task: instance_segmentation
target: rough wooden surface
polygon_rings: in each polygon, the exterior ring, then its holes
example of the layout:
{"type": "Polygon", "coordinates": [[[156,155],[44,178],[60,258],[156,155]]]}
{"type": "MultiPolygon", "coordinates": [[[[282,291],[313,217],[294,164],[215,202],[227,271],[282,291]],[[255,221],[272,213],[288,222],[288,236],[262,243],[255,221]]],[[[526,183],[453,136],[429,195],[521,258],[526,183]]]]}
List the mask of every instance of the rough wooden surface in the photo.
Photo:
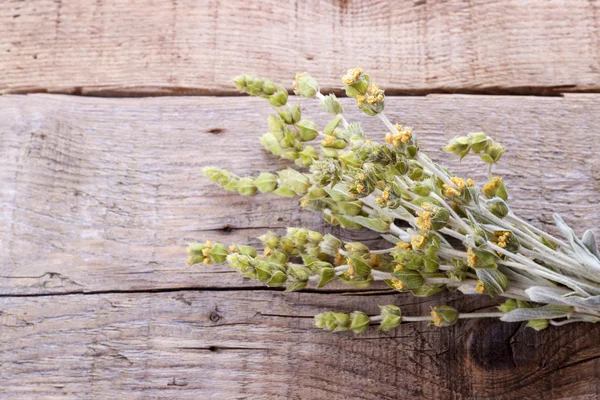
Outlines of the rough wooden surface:
{"type": "MultiPolygon", "coordinates": [[[[245,243],[269,228],[281,230],[290,225],[322,226],[318,214],[300,210],[296,200],[269,195],[246,198],[220,190],[200,173],[201,167],[212,164],[227,167],[241,175],[274,170],[287,165],[261,149],[258,138],[266,129],[265,117],[271,108],[261,99],[237,98],[184,98],[106,99],[45,95],[0,97],[1,171],[0,258],[3,264],[0,283],[1,293],[22,294],[156,289],[190,287],[257,286],[252,282],[245,282],[226,267],[183,267],[185,241],[210,239],[245,243]]],[[[450,163],[461,176],[477,170],[472,176],[482,185],[486,167],[477,157],[465,159],[462,164],[438,150],[453,136],[483,129],[506,144],[508,150],[497,172],[505,176],[515,210],[539,226],[552,222],[552,212],[558,212],[575,225],[579,235],[587,228],[599,229],[600,165],[600,144],[596,138],[600,128],[600,94],[559,98],[456,96],[442,95],[417,98],[390,98],[387,113],[390,118],[414,125],[424,147],[434,158],[450,163]]],[[[373,138],[383,138],[383,123],[355,112],[349,116],[360,119],[373,138]]],[[[322,123],[327,117],[313,102],[306,102],[305,113],[322,123]]],[[[348,111],[354,108],[346,101],[348,111]]]]}
{"type": "MultiPolygon", "coordinates": [[[[311,316],[327,309],[376,311],[378,304],[397,303],[408,314],[425,314],[432,305],[449,304],[466,311],[490,310],[495,300],[477,296],[463,297],[449,293],[426,299],[377,291],[353,292],[339,285],[330,291],[283,294],[243,280],[224,267],[186,269],[183,264],[185,240],[214,238],[227,242],[245,242],[269,228],[281,231],[286,225],[299,224],[326,230],[316,214],[297,211],[296,200],[265,196],[245,198],[218,190],[199,174],[201,166],[219,164],[242,174],[286,166],[258,148],[269,107],[259,99],[198,97],[127,99],[106,99],[50,95],[0,97],[0,399],[58,398],[331,399],[393,399],[402,398],[447,399],[594,399],[600,397],[600,326],[576,324],[535,333],[522,325],[487,321],[470,321],[448,329],[436,329],[423,324],[407,325],[388,335],[372,331],[362,337],[325,334],[313,328],[311,316]]],[[[414,126],[425,149],[434,158],[450,164],[459,174],[477,170],[472,176],[481,184],[485,169],[477,159],[465,159],[461,165],[438,150],[453,135],[484,129],[509,147],[498,172],[506,177],[514,209],[538,226],[549,227],[552,212],[559,212],[582,233],[585,228],[599,229],[600,155],[600,95],[582,94],[551,98],[447,95],[389,98],[387,116],[414,126]]],[[[360,120],[375,139],[384,136],[380,122],[350,111],[349,119],[360,120]]],[[[302,109],[322,123],[324,114],[308,101],[302,109]]]]}
{"type": "Polygon", "coordinates": [[[391,92],[427,93],[435,91],[504,93],[547,93],[556,90],[600,90],[600,4],[594,0],[426,1],[315,0],[305,1],[272,0],[230,1],[209,0],[145,1],[108,0],[63,1],[41,0],[28,2],[9,0],[0,4],[0,93],[55,92],[100,95],[129,95],[235,93],[229,79],[242,71],[264,74],[289,86],[294,73],[306,70],[317,74],[325,88],[340,88],[339,78],[344,69],[357,65],[367,68],[378,81],[391,92]]]}
{"type": "MultiPolygon", "coordinates": [[[[312,324],[312,315],[323,310],[324,305],[343,310],[362,308],[374,313],[378,304],[400,303],[406,313],[424,313],[440,299],[390,295],[364,297],[297,293],[284,296],[275,291],[241,291],[74,295],[2,299],[0,317],[1,399],[28,398],[236,399],[444,399],[597,399],[600,394],[600,348],[597,341],[600,327],[582,324],[561,327],[537,333],[520,324],[495,321],[466,322],[457,327],[441,329],[421,324],[408,324],[388,335],[373,330],[359,337],[347,332],[335,335],[315,330],[312,324]]],[[[472,296],[460,302],[464,310],[482,310],[479,297],[472,296]]]]}

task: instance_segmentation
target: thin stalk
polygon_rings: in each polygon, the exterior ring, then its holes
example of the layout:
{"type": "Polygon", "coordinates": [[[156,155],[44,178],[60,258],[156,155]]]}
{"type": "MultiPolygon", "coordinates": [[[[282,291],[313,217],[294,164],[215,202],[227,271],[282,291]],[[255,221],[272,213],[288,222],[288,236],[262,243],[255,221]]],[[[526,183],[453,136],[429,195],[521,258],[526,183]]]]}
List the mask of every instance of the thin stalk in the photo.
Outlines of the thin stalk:
{"type": "MultiPolygon", "coordinates": [[[[456,185],[443,173],[433,164],[428,161],[419,153],[417,153],[417,159],[429,173],[435,175],[441,179],[445,183],[451,187],[456,187],[456,185]]],[[[383,112],[376,115],[380,118],[380,119],[386,126],[393,135],[398,133],[394,125],[390,121],[383,112]]]]}
{"type": "MultiPolygon", "coordinates": [[[[495,224],[512,232],[536,250],[536,255],[545,261],[558,268],[566,268],[569,270],[573,270],[573,265],[579,265],[578,261],[571,258],[567,255],[559,252],[544,245],[540,242],[531,238],[528,234],[520,230],[515,226],[509,225],[503,220],[497,217],[484,207],[481,210],[484,215],[484,217],[490,220],[495,224]],[[559,264],[556,260],[545,256],[545,253],[552,253],[556,258],[560,259],[564,262],[559,264]]],[[[585,274],[585,271],[580,268],[577,272],[585,274]]]]}
{"type": "MultiPolygon", "coordinates": [[[[347,129],[349,124],[348,122],[342,114],[338,114],[342,119],[342,123],[345,129],[347,129]]],[[[316,94],[316,98],[320,100],[322,103],[325,99],[325,97],[322,93],[318,92],[316,94]]]]}
{"type": "Polygon", "coordinates": [[[466,232],[470,233],[471,235],[475,235],[471,227],[467,225],[449,205],[440,197],[434,192],[431,192],[430,195],[432,197],[442,204],[450,213],[455,220],[464,228],[466,232]]]}
{"type": "Polygon", "coordinates": [[[554,242],[566,248],[571,248],[568,244],[544,231],[539,229],[522,219],[517,216],[510,210],[507,217],[514,220],[519,223],[525,226],[529,229],[541,236],[552,242],[554,242]]]}
{"type": "Polygon", "coordinates": [[[502,312],[489,312],[485,313],[469,313],[459,314],[458,318],[461,319],[482,318],[499,318],[503,316],[505,314],[502,312]]]}

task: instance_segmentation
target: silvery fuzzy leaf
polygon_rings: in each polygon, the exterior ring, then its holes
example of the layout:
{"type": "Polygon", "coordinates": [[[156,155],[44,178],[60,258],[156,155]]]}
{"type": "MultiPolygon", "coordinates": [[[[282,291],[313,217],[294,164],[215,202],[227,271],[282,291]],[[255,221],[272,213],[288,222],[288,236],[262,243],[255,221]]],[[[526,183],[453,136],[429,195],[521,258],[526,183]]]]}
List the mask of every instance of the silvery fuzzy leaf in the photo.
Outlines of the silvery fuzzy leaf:
{"type": "Polygon", "coordinates": [[[499,266],[499,270],[506,275],[511,282],[511,287],[529,288],[538,284],[544,284],[537,281],[538,278],[543,282],[551,282],[542,278],[534,275],[530,276],[526,275],[521,271],[515,270],[501,266],[499,266]]]}
{"type": "Polygon", "coordinates": [[[457,287],[457,290],[467,295],[477,295],[479,294],[476,290],[474,286],[471,284],[464,284],[457,287]]]}
{"type": "Polygon", "coordinates": [[[591,230],[587,230],[583,235],[582,240],[583,243],[588,249],[593,254],[600,260],[600,253],[598,249],[596,240],[595,239],[594,234],[591,230]]]}
{"type": "Polygon", "coordinates": [[[280,184],[282,188],[288,189],[293,191],[297,194],[301,195],[306,193],[310,185],[309,178],[300,172],[295,170],[291,168],[286,169],[277,172],[279,176],[280,180],[280,184]]]}
{"type": "Polygon", "coordinates": [[[406,242],[410,242],[411,239],[411,235],[405,232],[401,234],[395,232],[395,235],[387,234],[381,234],[380,236],[385,240],[391,243],[397,244],[400,241],[406,242]]]}
{"type": "Polygon", "coordinates": [[[503,231],[510,231],[511,233],[513,232],[509,229],[497,226],[498,225],[488,224],[480,224],[485,230],[490,232],[503,231]]]}
{"type": "Polygon", "coordinates": [[[329,187],[322,188],[328,193],[330,197],[336,201],[350,201],[354,200],[349,194],[347,185],[343,183],[337,183],[333,188],[329,187]]]}
{"type": "Polygon", "coordinates": [[[573,308],[569,306],[557,305],[552,305],[554,304],[536,308],[519,308],[504,314],[500,319],[505,322],[516,322],[543,319],[550,319],[568,317],[573,310],[573,308]]]}
{"type": "Polygon", "coordinates": [[[476,272],[478,278],[484,283],[486,291],[490,296],[494,296],[503,293],[508,287],[508,280],[506,276],[501,272],[496,269],[477,269],[476,272]]]}
{"type": "Polygon", "coordinates": [[[352,222],[356,223],[376,232],[384,233],[389,231],[390,223],[385,221],[380,218],[373,218],[361,216],[345,216],[346,219],[352,222]]]}
{"type": "Polygon", "coordinates": [[[412,221],[415,217],[403,207],[401,206],[397,208],[392,210],[392,209],[389,210],[393,215],[396,218],[406,221],[412,221]]]}
{"type": "Polygon", "coordinates": [[[553,304],[558,304],[586,308],[596,308],[600,306],[600,296],[583,297],[577,296],[570,296],[565,290],[557,288],[550,288],[538,286],[534,286],[525,290],[526,293],[532,301],[540,303],[553,304]]]}
{"type": "Polygon", "coordinates": [[[557,227],[563,235],[569,242],[577,257],[581,263],[596,272],[600,272],[600,259],[596,258],[584,243],[575,235],[573,231],[558,214],[554,214],[553,216],[557,227]]]}

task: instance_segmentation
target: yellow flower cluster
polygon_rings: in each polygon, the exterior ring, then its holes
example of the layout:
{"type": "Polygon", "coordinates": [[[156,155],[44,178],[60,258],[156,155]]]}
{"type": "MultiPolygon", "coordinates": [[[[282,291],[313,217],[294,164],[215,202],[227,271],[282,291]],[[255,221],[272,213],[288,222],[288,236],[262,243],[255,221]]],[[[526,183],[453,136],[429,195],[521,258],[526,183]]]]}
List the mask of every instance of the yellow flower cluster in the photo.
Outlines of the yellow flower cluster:
{"type": "Polygon", "coordinates": [[[407,250],[405,251],[411,250],[411,244],[407,242],[398,242],[397,244],[396,242],[396,247],[401,248],[399,249],[407,250]]]}
{"type": "Polygon", "coordinates": [[[467,251],[468,256],[467,257],[467,263],[469,266],[470,267],[475,267],[477,264],[479,260],[477,256],[473,251],[472,248],[469,247],[467,251]]]}
{"type": "Polygon", "coordinates": [[[431,219],[436,210],[430,203],[425,202],[421,206],[424,211],[418,212],[418,216],[415,222],[418,227],[422,230],[430,230],[432,226],[431,219]]]}
{"type": "Polygon", "coordinates": [[[356,187],[356,191],[359,193],[365,193],[366,189],[366,181],[365,176],[362,172],[357,175],[356,187]]]}
{"type": "Polygon", "coordinates": [[[296,94],[297,94],[299,89],[298,84],[299,79],[300,79],[303,77],[308,76],[308,73],[306,72],[302,72],[304,73],[300,73],[296,74],[295,79],[293,82],[293,89],[296,94]]]}
{"type": "Polygon", "coordinates": [[[411,239],[411,244],[413,249],[418,249],[422,247],[425,243],[426,239],[426,235],[413,235],[411,239]]]}
{"type": "MultiPolygon", "coordinates": [[[[511,237],[511,232],[509,231],[499,231],[494,233],[497,239],[497,245],[505,250],[511,237]]],[[[501,252],[497,251],[496,253],[500,256],[502,256],[501,252]]]]}
{"type": "MultiPolygon", "coordinates": [[[[211,264],[210,252],[212,248],[212,242],[208,240],[209,241],[206,241],[203,249],[202,250],[202,255],[204,256],[203,261],[203,263],[207,265],[211,264]]],[[[188,259],[186,260],[186,264],[191,265],[193,257],[192,252],[193,254],[193,250],[189,247],[188,247],[187,251],[189,255],[188,259]]]]}
{"type": "Polygon", "coordinates": [[[494,177],[484,185],[482,189],[482,193],[488,197],[493,197],[494,194],[501,184],[502,182],[502,178],[500,177],[494,177]]]}
{"type": "Polygon", "coordinates": [[[362,69],[358,67],[357,68],[353,68],[347,71],[347,72],[342,78],[342,82],[346,85],[351,85],[357,82],[361,77],[363,73],[362,69]]]}
{"type": "MultiPolygon", "coordinates": [[[[395,289],[400,290],[404,289],[405,287],[404,283],[401,281],[396,279],[392,279],[391,282],[392,285],[395,289]]],[[[394,271],[394,272],[405,269],[404,268],[404,266],[400,264],[399,264],[395,266],[394,271]]]]}
{"type": "Polygon", "coordinates": [[[485,284],[480,280],[478,280],[475,289],[476,291],[481,294],[485,293],[485,284]]]}
{"type": "Polygon", "coordinates": [[[443,323],[442,322],[441,314],[433,310],[429,314],[433,317],[432,322],[435,326],[439,326],[443,323]]]}
{"type": "Polygon", "coordinates": [[[404,283],[401,281],[396,279],[392,279],[391,281],[391,285],[396,289],[399,290],[403,290],[405,287],[404,283]]]}
{"type": "Polygon", "coordinates": [[[331,145],[335,140],[335,137],[333,136],[329,136],[326,138],[321,142],[323,146],[331,145]]]}
{"type": "Polygon", "coordinates": [[[375,105],[384,101],[384,91],[378,88],[378,85],[372,84],[369,88],[364,96],[360,94],[354,97],[356,101],[359,106],[363,105],[365,102],[371,105],[375,105]]]}
{"type": "Polygon", "coordinates": [[[386,205],[390,206],[393,203],[388,199],[390,199],[391,191],[391,187],[387,186],[386,186],[383,191],[381,196],[375,198],[375,202],[381,206],[386,205]]]}
{"type": "Polygon", "coordinates": [[[349,267],[343,274],[347,277],[353,280],[355,272],[355,267],[351,259],[349,257],[346,261],[349,267]]]}
{"type": "Polygon", "coordinates": [[[385,137],[385,141],[389,144],[396,146],[398,146],[402,143],[407,143],[411,141],[412,135],[412,128],[410,127],[403,128],[402,125],[396,124],[395,127],[398,132],[397,134],[387,134],[385,137]]]}
{"type": "Polygon", "coordinates": [[[471,179],[467,179],[466,181],[462,178],[455,176],[451,178],[452,183],[459,189],[454,188],[447,184],[443,184],[443,194],[447,197],[451,199],[460,195],[465,188],[472,186],[474,186],[474,181],[471,179]]]}

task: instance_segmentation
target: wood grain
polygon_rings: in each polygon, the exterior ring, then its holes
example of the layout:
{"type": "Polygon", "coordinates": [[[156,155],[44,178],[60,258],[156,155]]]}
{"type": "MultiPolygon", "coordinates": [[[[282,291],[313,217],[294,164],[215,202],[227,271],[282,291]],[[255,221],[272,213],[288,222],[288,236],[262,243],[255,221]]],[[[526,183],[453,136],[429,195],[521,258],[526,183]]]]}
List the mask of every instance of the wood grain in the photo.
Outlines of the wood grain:
{"type": "MultiPolygon", "coordinates": [[[[50,95],[0,97],[0,261],[0,294],[25,294],[149,290],[182,288],[257,287],[255,282],[245,281],[226,266],[184,268],[186,241],[212,239],[230,243],[256,243],[255,237],[270,229],[282,233],[286,226],[301,225],[330,232],[317,214],[300,210],[296,200],[268,195],[246,198],[220,190],[201,174],[200,167],[215,164],[245,175],[276,170],[286,165],[260,149],[258,138],[266,129],[265,118],[270,109],[261,99],[237,98],[175,98],[107,99],[50,95]]],[[[585,229],[600,229],[600,145],[597,139],[600,128],[600,95],[587,94],[553,98],[444,95],[390,98],[386,112],[391,119],[413,125],[424,148],[433,158],[449,165],[461,175],[473,177],[479,185],[485,181],[485,167],[478,158],[467,158],[461,163],[439,150],[453,135],[484,130],[509,147],[498,170],[508,184],[511,206],[523,217],[551,230],[552,212],[560,212],[581,236],[585,229]]],[[[360,120],[373,139],[383,138],[382,123],[353,111],[352,103],[345,102],[351,120],[360,120]]],[[[323,126],[327,118],[314,102],[305,102],[303,111],[323,126]]],[[[372,233],[360,238],[373,240],[377,235],[372,233]]],[[[335,234],[348,235],[334,228],[335,234]]]]}
{"type": "Polygon", "coordinates": [[[27,2],[8,0],[0,4],[0,93],[51,92],[97,95],[234,94],[230,79],[241,72],[266,75],[290,87],[294,74],[306,70],[316,75],[327,90],[340,88],[339,78],[346,69],[358,65],[366,69],[391,93],[465,92],[470,93],[551,93],[555,91],[598,91],[600,86],[600,4],[594,0],[522,0],[377,1],[362,0],[258,1],[180,0],[169,2],[162,1],[90,0],[72,2],[48,0],[27,2]]]}
{"type": "MultiPolygon", "coordinates": [[[[0,399],[63,398],[105,399],[361,399],[548,399],[591,400],[600,397],[600,326],[577,324],[536,332],[519,324],[494,321],[469,321],[452,328],[437,328],[419,323],[407,324],[387,334],[372,329],[360,337],[350,333],[332,334],[316,330],[312,325],[312,315],[329,308],[347,311],[359,308],[375,314],[378,304],[399,303],[407,315],[428,312],[430,306],[441,304],[439,298],[417,299],[408,295],[350,296],[297,293],[286,295],[271,291],[198,291],[190,292],[50,296],[19,298],[0,298],[0,399]]],[[[487,309],[478,296],[470,296],[460,302],[465,311],[487,309]]],[[[443,299],[453,305],[460,295],[443,299]]]]}

